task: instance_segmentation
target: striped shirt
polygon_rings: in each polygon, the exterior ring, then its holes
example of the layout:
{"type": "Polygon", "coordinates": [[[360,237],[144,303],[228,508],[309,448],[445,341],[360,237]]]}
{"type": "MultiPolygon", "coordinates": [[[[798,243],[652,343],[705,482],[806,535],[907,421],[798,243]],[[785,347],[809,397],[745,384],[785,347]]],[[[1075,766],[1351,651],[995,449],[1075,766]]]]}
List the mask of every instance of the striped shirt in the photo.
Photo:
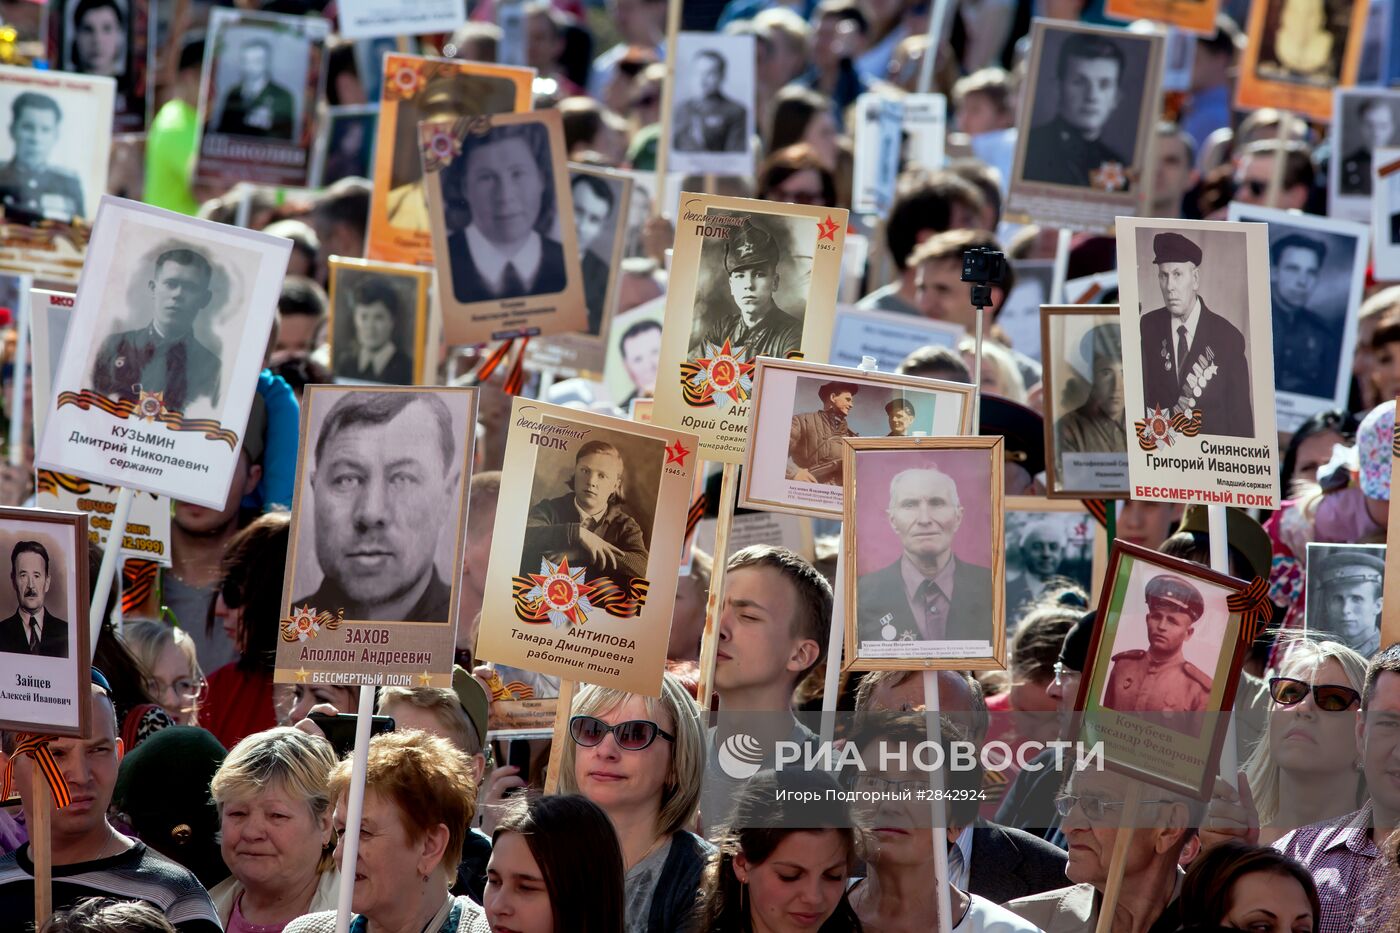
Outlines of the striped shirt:
{"type": "MultiPolygon", "coordinates": [[[[138,840],[132,847],[117,855],[96,860],[52,867],[52,898],[55,911],[68,908],[88,897],[105,897],[120,900],[148,902],[160,910],[181,933],[218,933],[222,928],[215,908],[207,892],[189,870],[150,849],[138,840]]],[[[26,847],[0,858],[0,929],[7,933],[31,930],[33,926],[34,908],[33,866],[26,847]]]]}
{"type": "Polygon", "coordinates": [[[1372,837],[1372,804],[1369,800],[1362,809],[1333,820],[1301,827],[1283,836],[1272,845],[1275,849],[1299,861],[1312,875],[1317,887],[1321,909],[1317,933],[1352,933],[1362,906],[1368,879],[1379,858],[1379,851],[1372,837]]]}

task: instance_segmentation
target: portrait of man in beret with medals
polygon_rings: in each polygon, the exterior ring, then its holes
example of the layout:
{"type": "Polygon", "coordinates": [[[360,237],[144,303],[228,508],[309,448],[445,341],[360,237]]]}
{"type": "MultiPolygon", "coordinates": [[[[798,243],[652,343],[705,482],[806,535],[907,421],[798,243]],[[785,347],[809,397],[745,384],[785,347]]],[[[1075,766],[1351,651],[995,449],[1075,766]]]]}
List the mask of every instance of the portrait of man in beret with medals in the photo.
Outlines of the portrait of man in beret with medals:
{"type": "Polygon", "coordinates": [[[1142,315],[1141,338],[1144,404],[1148,411],[1161,410],[1169,415],[1201,413],[1200,434],[1251,438],[1254,434],[1251,387],[1244,337],[1232,323],[1210,309],[1200,294],[1203,251],[1196,242],[1177,232],[1162,232],[1153,237],[1153,261],[1165,305],[1142,315]]]}
{"type": "Polygon", "coordinates": [[[1153,719],[1172,729],[1195,736],[1200,735],[1212,685],[1212,678],[1185,658],[1183,649],[1205,611],[1204,600],[1199,590],[1184,578],[1170,574],[1159,574],[1148,581],[1144,589],[1147,612],[1145,621],[1149,647],[1114,653],[1102,705],[1110,709],[1138,714],[1150,711],[1153,719]]]}

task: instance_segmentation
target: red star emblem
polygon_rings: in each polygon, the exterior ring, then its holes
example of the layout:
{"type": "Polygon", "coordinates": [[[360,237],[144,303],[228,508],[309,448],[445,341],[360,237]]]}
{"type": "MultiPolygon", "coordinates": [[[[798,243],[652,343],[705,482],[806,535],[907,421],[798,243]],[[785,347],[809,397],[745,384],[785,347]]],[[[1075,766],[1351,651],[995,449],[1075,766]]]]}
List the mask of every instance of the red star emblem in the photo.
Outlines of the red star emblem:
{"type": "Polygon", "coordinates": [[[744,348],[733,348],[727,338],[723,345],[717,348],[707,343],[708,350],[713,351],[709,356],[696,359],[694,363],[702,369],[714,393],[727,395],[736,403],[746,399],[752,386],[751,377],[755,364],[751,361],[746,361],[736,354],[744,354],[744,348]]]}
{"type": "Polygon", "coordinates": [[[830,240],[834,242],[835,234],[839,226],[828,215],[825,220],[817,225],[819,233],[818,240],[830,240]]]}
{"type": "Polygon", "coordinates": [[[692,451],[685,449],[678,439],[673,444],[665,448],[667,464],[674,463],[683,467],[685,464],[685,459],[692,451]]]}

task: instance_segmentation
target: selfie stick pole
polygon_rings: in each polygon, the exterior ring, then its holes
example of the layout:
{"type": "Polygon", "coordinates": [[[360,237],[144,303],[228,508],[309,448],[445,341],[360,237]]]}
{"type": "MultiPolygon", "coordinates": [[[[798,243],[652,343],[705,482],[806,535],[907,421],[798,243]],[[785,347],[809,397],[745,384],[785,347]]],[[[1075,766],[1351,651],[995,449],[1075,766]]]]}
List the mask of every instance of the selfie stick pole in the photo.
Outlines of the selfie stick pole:
{"type": "Polygon", "coordinates": [[[723,467],[720,498],[718,509],[711,581],[707,601],[706,614],[701,646],[698,698],[701,709],[706,713],[710,710],[718,643],[718,618],[727,562],[728,539],[732,525],[738,472],[738,464],[726,463],[723,467]]]}
{"type": "Polygon", "coordinates": [[[338,893],[336,923],[336,933],[348,933],[352,912],[351,908],[366,782],[368,749],[375,687],[360,685],[359,698],[349,791],[347,800],[345,829],[341,839],[343,847],[341,864],[344,868],[338,893]]]}
{"type": "Polygon", "coordinates": [[[565,741],[569,741],[568,727],[574,698],[577,688],[577,682],[561,679],[556,704],[556,713],[543,793],[550,795],[558,793],[565,741]]]}
{"type": "Polygon", "coordinates": [[[939,47],[940,48],[943,25],[947,12],[948,0],[934,0],[931,8],[927,36],[927,47],[920,63],[920,73],[917,87],[919,93],[924,94],[931,92],[934,68],[939,47]]]}
{"type": "Polygon", "coordinates": [[[662,88],[660,137],[658,137],[655,163],[656,189],[652,207],[654,217],[662,216],[666,198],[666,184],[672,126],[675,83],[675,65],[677,53],[677,43],[681,19],[681,0],[668,0],[665,43],[667,66],[662,88]]]}
{"type": "Polygon", "coordinates": [[[28,359],[28,348],[30,317],[29,313],[31,280],[29,276],[21,276],[18,283],[15,317],[17,332],[16,348],[13,369],[13,381],[8,442],[9,446],[9,464],[14,468],[23,465],[25,413],[25,387],[28,359]]]}
{"type": "Polygon", "coordinates": [[[104,617],[104,609],[112,591],[114,578],[117,570],[122,540],[131,508],[134,494],[130,487],[122,486],[119,490],[97,577],[94,584],[90,612],[90,637],[91,650],[95,654],[104,617]]]}
{"type": "MultiPolygon", "coordinates": [[[[1207,505],[1208,531],[1211,570],[1230,576],[1228,549],[1226,506],[1222,505],[1207,505]]],[[[1229,785],[1235,786],[1237,782],[1238,760],[1234,712],[1230,709],[1225,738],[1220,754],[1219,771],[1229,785]]]]}
{"type": "MultiPolygon", "coordinates": [[[[935,879],[938,913],[938,933],[950,933],[953,925],[951,919],[951,894],[949,888],[948,861],[947,807],[945,799],[942,769],[929,769],[929,794],[932,819],[931,828],[934,843],[933,848],[935,879]]],[[[923,674],[924,702],[929,741],[933,747],[941,746],[941,725],[937,678],[938,671],[925,670],[923,674]]]]}
{"type": "Polygon", "coordinates": [[[1123,804],[1123,817],[1115,839],[1106,887],[1094,933],[1111,933],[1118,900],[1120,896],[1125,871],[1127,850],[1133,834],[1141,797],[1141,782],[1132,779],[1128,785],[1123,804]]]}

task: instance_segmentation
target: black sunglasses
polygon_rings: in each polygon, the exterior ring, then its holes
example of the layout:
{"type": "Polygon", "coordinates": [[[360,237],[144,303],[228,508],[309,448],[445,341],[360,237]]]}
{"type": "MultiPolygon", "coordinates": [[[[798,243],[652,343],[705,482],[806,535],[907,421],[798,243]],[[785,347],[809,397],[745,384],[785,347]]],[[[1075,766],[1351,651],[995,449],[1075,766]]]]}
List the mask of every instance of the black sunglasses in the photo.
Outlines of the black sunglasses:
{"type": "Polygon", "coordinates": [[[1311,692],[1319,709],[1331,712],[1345,711],[1360,703],[1361,697],[1360,693],[1349,686],[1334,684],[1321,684],[1313,685],[1299,679],[1284,677],[1274,677],[1269,680],[1269,692],[1272,699],[1281,706],[1290,707],[1301,703],[1311,692]]]}
{"type": "Polygon", "coordinates": [[[647,720],[631,720],[611,725],[593,716],[577,715],[570,718],[570,734],[575,743],[584,747],[595,747],[601,743],[609,733],[613,734],[619,747],[629,751],[640,751],[651,745],[658,735],[670,742],[675,743],[675,736],[662,729],[654,722],[647,720]]]}

